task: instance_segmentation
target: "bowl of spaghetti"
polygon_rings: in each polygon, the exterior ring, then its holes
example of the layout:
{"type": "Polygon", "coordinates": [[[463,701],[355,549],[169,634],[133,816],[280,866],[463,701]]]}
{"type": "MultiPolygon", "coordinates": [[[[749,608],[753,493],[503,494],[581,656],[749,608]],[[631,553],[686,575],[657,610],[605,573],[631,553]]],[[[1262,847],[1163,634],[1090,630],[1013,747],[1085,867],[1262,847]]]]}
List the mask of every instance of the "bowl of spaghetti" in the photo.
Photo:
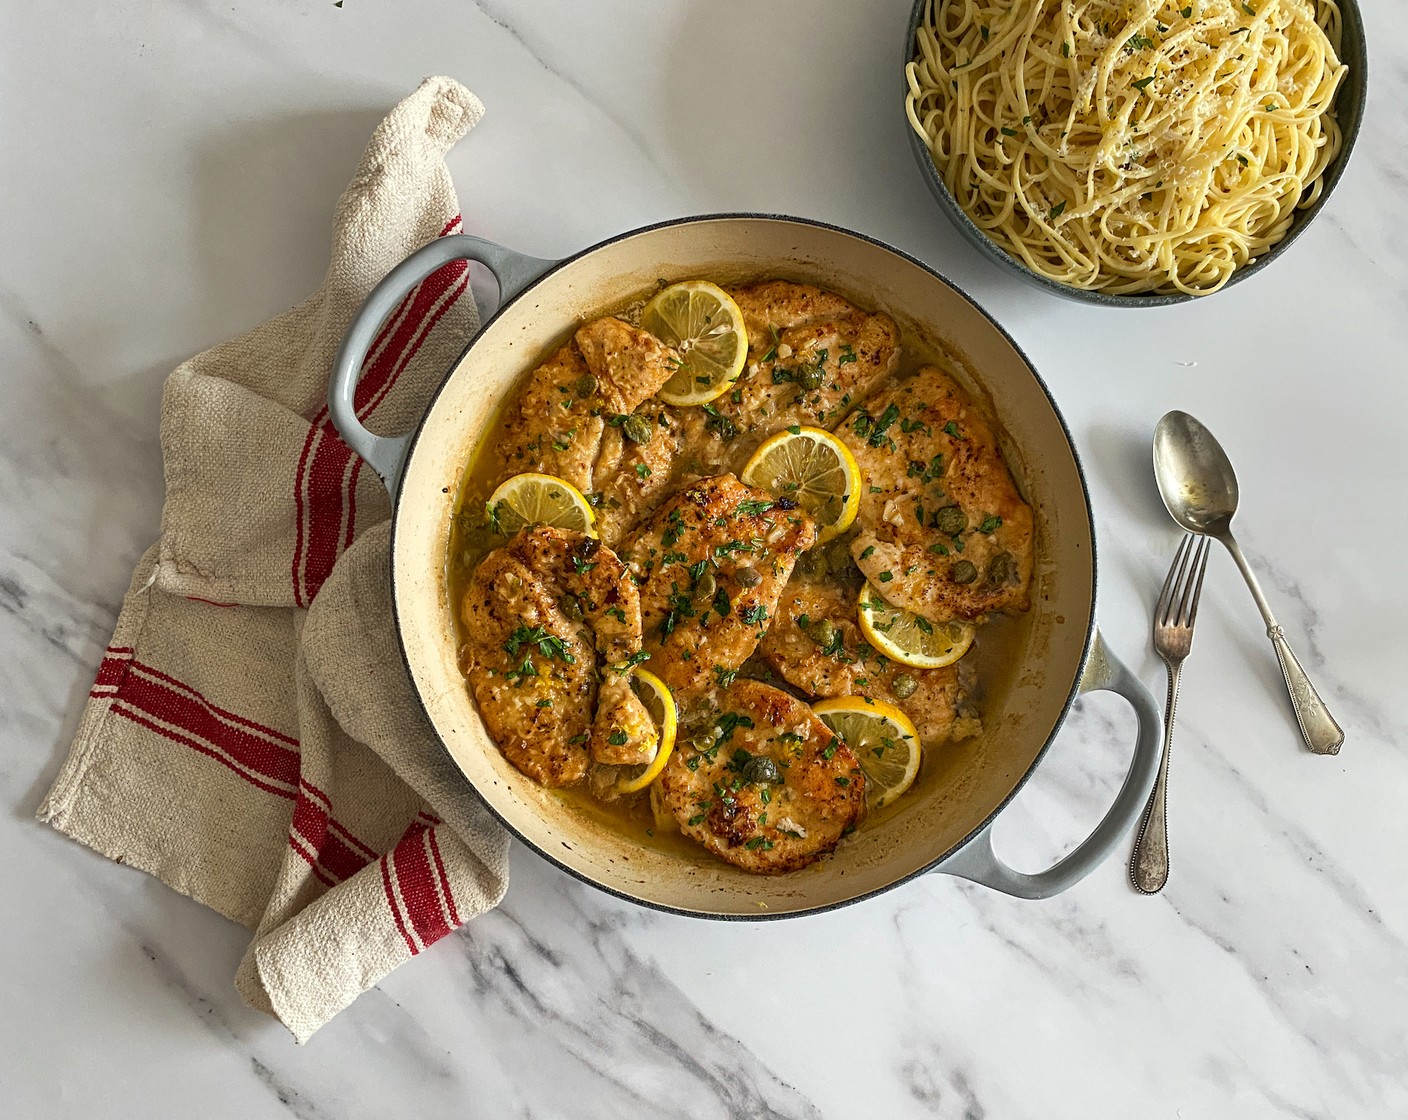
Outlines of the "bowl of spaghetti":
{"type": "Polygon", "coordinates": [[[1368,72],[1363,26],[1356,0],[917,0],[906,41],[906,112],[915,156],[941,206],[965,236],[999,264],[1064,297],[1111,306],[1155,306],[1200,298],[1243,280],[1283,253],[1320,210],[1344,172],[1363,113],[1368,72]]]}

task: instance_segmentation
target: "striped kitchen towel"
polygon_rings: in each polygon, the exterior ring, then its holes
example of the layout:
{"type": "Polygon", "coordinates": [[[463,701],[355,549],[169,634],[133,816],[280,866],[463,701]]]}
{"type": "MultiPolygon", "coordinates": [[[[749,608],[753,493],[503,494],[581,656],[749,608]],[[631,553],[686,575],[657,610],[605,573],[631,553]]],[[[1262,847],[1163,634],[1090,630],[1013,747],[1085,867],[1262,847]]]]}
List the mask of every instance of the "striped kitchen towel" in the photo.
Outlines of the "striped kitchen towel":
{"type": "MultiPolygon", "coordinates": [[[[389,589],[389,503],[378,479],[337,437],[323,403],[333,354],[355,310],[380,278],[421,243],[462,228],[444,155],[483,115],[478,98],[450,78],[430,78],[381,123],[335,213],[331,264],[320,291],[290,311],[181,365],[167,381],[162,404],[161,437],[167,490],[160,535],[134,575],[65,766],[40,810],[40,818],[105,855],[141,869],[255,931],[235,982],[248,1002],[278,1017],[302,1042],[361,992],[466,920],[496,905],[507,887],[507,840],[455,771],[420,710],[397,648],[389,589]]],[[[412,292],[383,327],[366,360],[356,398],[359,414],[378,431],[400,432],[413,424],[478,321],[464,262],[447,265],[412,292]]]]}

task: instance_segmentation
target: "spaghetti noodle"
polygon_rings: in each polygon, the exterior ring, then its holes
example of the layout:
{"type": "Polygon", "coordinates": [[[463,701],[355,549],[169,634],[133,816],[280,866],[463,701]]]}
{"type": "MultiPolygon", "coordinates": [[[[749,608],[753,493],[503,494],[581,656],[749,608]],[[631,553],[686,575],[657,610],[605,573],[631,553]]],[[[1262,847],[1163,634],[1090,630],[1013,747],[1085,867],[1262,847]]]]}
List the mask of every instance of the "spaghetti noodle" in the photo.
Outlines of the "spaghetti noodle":
{"type": "Polygon", "coordinates": [[[1035,272],[1064,284],[1116,294],[1152,292],[1209,294],[1287,235],[1297,209],[1314,204],[1342,141],[1332,104],[1348,69],[1339,59],[1340,13],[1335,0],[929,0],[917,34],[917,55],[907,68],[907,113],[955,200],[985,234],[1035,272]]]}

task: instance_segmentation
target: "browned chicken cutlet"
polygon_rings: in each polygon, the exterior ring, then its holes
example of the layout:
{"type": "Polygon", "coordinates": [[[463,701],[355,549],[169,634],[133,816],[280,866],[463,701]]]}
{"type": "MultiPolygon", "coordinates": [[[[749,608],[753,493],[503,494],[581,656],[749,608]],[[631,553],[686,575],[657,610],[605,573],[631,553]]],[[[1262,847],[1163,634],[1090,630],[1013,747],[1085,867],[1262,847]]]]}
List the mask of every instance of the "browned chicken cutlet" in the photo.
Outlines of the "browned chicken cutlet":
{"type": "Polygon", "coordinates": [[[521,472],[540,472],[561,478],[584,492],[591,489],[592,472],[605,424],[597,402],[597,384],[575,341],[559,349],[530,375],[526,383],[504,413],[495,450],[501,467],[496,483],[521,472]]]}
{"type": "Polygon", "coordinates": [[[491,552],[475,571],[460,607],[467,639],[460,656],[489,733],[515,768],[547,786],[562,786],[583,778],[590,759],[619,766],[650,761],[659,741],[649,713],[629,687],[629,671],[641,648],[640,600],[623,562],[599,541],[571,531],[541,526],[523,530],[505,545],[491,552]]]}
{"type": "Polygon", "coordinates": [[[834,584],[793,579],[779,599],[776,618],[759,647],[763,657],[790,685],[814,697],[858,696],[893,704],[913,720],[925,748],[979,734],[982,727],[968,698],[969,663],[963,660],[943,668],[923,669],[904,666],[889,659],[866,642],[857,623],[856,594],[834,584]]]}
{"type": "MultiPolygon", "coordinates": [[[[586,493],[601,489],[602,481],[595,477],[601,452],[608,451],[607,470],[620,459],[624,421],[668,380],[679,360],[677,353],[644,330],[609,315],[584,324],[568,343],[537,368],[505,413],[496,450],[503,468],[498,481],[529,470],[559,476],[586,493]]],[[[658,417],[658,406],[647,412],[658,417]]]]}
{"type": "Polygon", "coordinates": [[[674,490],[674,465],[678,449],[677,421],[666,406],[652,400],[636,408],[633,435],[649,434],[640,442],[625,435],[623,423],[608,424],[603,433],[592,476],[596,500],[596,528],[605,543],[614,548],[674,490]]]}
{"type": "Polygon", "coordinates": [[[838,433],[853,452],[865,480],[852,547],[856,563],[882,597],[894,605],[934,620],[952,618],[977,619],[991,612],[1027,609],[1033,561],[1033,515],[1017,489],[993,432],[966,393],[948,374],[931,365],[874,397],[847,417],[838,433]]]}
{"type": "Polygon", "coordinates": [[[814,715],[808,705],[771,686],[741,679],[725,690],[688,697],[684,720],[693,732],[675,749],[661,776],[662,797],[686,834],[723,859],[751,873],[781,873],[804,867],[832,849],[865,816],[865,777],[853,752],[814,715]]]}
{"type": "Polygon", "coordinates": [[[749,340],[748,361],[735,386],[705,408],[677,408],[681,432],[681,453],[685,470],[695,474],[711,474],[727,469],[738,471],[766,437],[795,424],[833,429],[851,407],[868,396],[878,383],[896,369],[899,356],[898,328],[887,314],[863,312],[839,296],[812,286],[775,279],[730,290],[743,313],[749,340]]]}
{"type": "Polygon", "coordinates": [[[651,654],[650,669],[675,690],[707,686],[737,670],[755,649],[774,612],[778,595],[790,576],[797,557],[815,542],[816,528],[811,517],[791,503],[740,483],[731,473],[694,482],[665,503],[623,550],[639,589],[644,646],[651,654]]]}

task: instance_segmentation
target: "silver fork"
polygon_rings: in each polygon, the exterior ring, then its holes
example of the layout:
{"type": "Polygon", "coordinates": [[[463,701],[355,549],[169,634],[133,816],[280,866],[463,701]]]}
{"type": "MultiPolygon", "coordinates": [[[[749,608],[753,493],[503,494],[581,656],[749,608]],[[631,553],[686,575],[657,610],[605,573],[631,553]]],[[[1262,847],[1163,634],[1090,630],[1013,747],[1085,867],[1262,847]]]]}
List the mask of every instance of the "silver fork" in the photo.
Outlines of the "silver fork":
{"type": "Polygon", "coordinates": [[[1193,631],[1209,548],[1208,537],[1185,535],[1172,563],[1155,609],[1153,632],[1154,647],[1167,666],[1168,688],[1163,747],[1158,775],[1140,825],[1130,864],[1131,879],[1138,890],[1147,894],[1157,893],[1166,885],[1169,871],[1166,801],[1167,777],[1182,664],[1191,650],[1193,631]]]}

